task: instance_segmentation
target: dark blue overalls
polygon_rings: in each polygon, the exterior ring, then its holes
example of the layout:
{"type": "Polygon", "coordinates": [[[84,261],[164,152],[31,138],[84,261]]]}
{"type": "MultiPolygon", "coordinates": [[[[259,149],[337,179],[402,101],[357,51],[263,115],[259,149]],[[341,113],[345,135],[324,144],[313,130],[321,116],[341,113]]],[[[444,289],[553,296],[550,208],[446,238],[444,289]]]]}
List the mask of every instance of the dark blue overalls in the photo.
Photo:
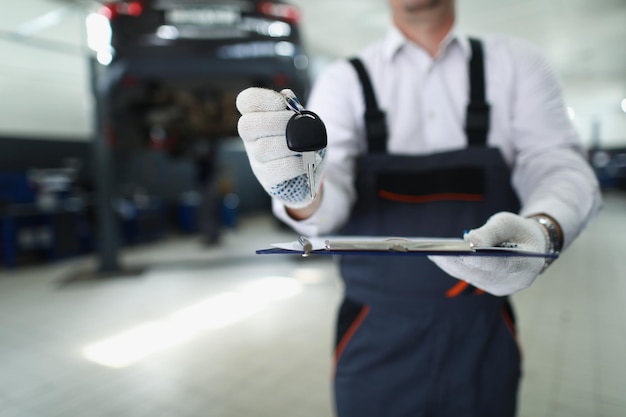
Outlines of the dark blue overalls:
{"type": "MultiPolygon", "coordinates": [[[[517,391],[520,377],[520,351],[516,341],[511,308],[506,298],[492,296],[448,275],[423,256],[351,256],[340,258],[341,275],[345,282],[345,298],[340,308],[337,329],[335,391],[337,413],[341,417],[509,417],[515,415],[517,391]]],[[[352,60],[364,89],[369,150],[358,162],[356,185],[358,198],[350,220],[343,232],[350,235],[393,236],[460,237],[464,230],[481,226],[493,214],[499,211],[517,212],[520,204],[510,184],[510,172],[499,150],[487,147],[486,141],[489,124],[489,108],[486,102],[482,49],[479,41],[471,40],[470,95],[466,125],[469,146],[463,150],[420,156],[392,155],[386,154],[386,128],[365,69],[357,60],[352,60]]]]}

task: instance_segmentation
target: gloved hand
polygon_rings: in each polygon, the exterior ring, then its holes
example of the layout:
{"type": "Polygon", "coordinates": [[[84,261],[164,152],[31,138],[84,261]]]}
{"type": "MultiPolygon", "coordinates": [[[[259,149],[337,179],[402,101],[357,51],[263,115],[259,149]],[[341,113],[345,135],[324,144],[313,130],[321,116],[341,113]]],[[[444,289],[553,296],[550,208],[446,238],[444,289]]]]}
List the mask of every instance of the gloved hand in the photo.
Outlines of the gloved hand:
{"type": "MultiPolygon", "coordinates": [[[[308,179],[301,155],[288,148],[285,134],[288,121],[294,114],[293,110],[288,110],[284,94],[294,96],[290,90],[284,90],[280,93],[272,90],[253,87],[240,92],[236,101],[237,108],[242,115],[239,120],[238,127],[239,134],[243,141],[253,171],[258,180],[268,194],[274,198],[282,202],[285,206],[298,209],[305,207],[313,201],[309,187],[308,179]]],[[[325,166],[325,160],[326,148],[316,152],[315,183],[320,186],[325,166]]]]}
{"type": "MultiPolygon", "coordinates": [[[[510,295],[531,285],[535,279],[543,270],[546,262],[544,258],[530,257],[451,256],[428,256],[436,265],[451,276],[466,281],[472,285],[496,296],[510,295]]],[[[548,252],[549,245],[548,236],[542,225],[538,221],[507,212],[501,212],[492,216],[482,227],[472,230],[464,236],[465,240],[470,242],[475,246],[497,246],[503,243],[510,243],[517,244],[518,249],[539,252],[548,252]]]]}

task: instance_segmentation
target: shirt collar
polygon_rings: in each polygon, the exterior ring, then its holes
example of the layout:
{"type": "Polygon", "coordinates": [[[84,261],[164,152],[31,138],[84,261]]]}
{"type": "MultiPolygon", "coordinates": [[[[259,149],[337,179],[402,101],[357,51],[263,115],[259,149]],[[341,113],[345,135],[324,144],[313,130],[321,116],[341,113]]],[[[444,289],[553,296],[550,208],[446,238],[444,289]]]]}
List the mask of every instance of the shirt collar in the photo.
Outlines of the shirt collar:
{"type": "MultiPolygon", "coordinates": [[[[385,58],[390,61],[394,58],[396,54],[402,47],[411,42],[411,41],[406,38],[394,24],[388,31],[384,41],[384,50],[385,58]]],[[[469,59],[471,54],[470,49],[469,40],[455,22],[442,42],[440,51],[445,51],[453,45],[458,43],[464,55],[469,59]]]]}

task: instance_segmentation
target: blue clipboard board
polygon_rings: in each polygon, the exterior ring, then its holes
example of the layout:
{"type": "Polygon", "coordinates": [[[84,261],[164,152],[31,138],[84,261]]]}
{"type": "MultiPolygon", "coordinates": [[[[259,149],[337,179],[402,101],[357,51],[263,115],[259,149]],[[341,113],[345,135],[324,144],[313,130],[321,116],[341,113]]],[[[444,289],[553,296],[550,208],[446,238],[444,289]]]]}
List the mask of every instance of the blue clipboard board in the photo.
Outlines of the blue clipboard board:
{"type": "Polygon", "coordinates": [[[302,256],[321,255],[364,256],[466,256],[499,257],[519,257],[558,258],[559,253],[549,253],[535,252],[517,249],[516,245],[505,245],[497,247],[480,247],[476,248],[461,240],[445,239],[434,240],[421,238],[376,238],[376,240],[360,239],[352,236],[350,240],[332,239],[311,239],[301,236],[298,241],[276,244],[269,248],[257,250],[255,254],[264,255],[298,255],[302,256]]]}
{"type": "Polygon", "coordinates": [[[255,253],[261,255],[298,255],[302,256],[325,255],[341,255],[352,256],[356,255],[379,256],[461,256],[506,257],[530,257],[551,258],[555,259],[559,257],[559,253],[543,253],[520,251],[498,251],[485,249],[472,252],[462,251],[409,251],[405,252],[389,251],[350,251],[344,250],[340,251],[328,250],[324,249],[307,252],[303,250],[299,251],[276,248],[269,248],[265,249],[256,250],[255,253]]]}

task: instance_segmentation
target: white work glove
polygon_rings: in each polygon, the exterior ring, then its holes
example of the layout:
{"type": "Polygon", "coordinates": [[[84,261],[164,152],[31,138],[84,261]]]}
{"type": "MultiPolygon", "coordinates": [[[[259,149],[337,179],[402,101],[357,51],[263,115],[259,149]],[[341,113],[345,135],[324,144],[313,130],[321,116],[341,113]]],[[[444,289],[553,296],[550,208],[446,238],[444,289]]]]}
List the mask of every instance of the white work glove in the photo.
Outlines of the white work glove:
{"type": "MultiPolygon", "coordinates": [[[[304,208],[313,201],[309,187],[308,179],[301,155],[288,148],[285,134],[288,121],[294,115],[294,111],[288,109],[283,93],[295,97],[290,90],[284,90],[280,93],[273,90],[253,87],[240,92],[236,101],[237,108],[242,115],[238,123],[238,133],[243,140],[252,170],[260,183],[268,194],[288,207],[295,208],[304,208]]],[[[315,183],[320,186],[325,165],[325,158],[326,148],[316,152],[315,183]]]]}
{"type": "MultiPolygon", "coordinates": [[[[510,295],[531,285],[535,279],[543,270],[546,262],[544,258],[535,257],[455,256],[428,256],[436,265],[451,276],[466,281],[472,285],[496,296],[510,295]]],[[[547,233],[538,221],[507,212],[501,212],[494,215],[481,227],[465,234],[464,239],[475,246],[496,246],[506,243],[516,244],[518,249],[537,252],[548,252],[549,244],[547,233]]]]}

